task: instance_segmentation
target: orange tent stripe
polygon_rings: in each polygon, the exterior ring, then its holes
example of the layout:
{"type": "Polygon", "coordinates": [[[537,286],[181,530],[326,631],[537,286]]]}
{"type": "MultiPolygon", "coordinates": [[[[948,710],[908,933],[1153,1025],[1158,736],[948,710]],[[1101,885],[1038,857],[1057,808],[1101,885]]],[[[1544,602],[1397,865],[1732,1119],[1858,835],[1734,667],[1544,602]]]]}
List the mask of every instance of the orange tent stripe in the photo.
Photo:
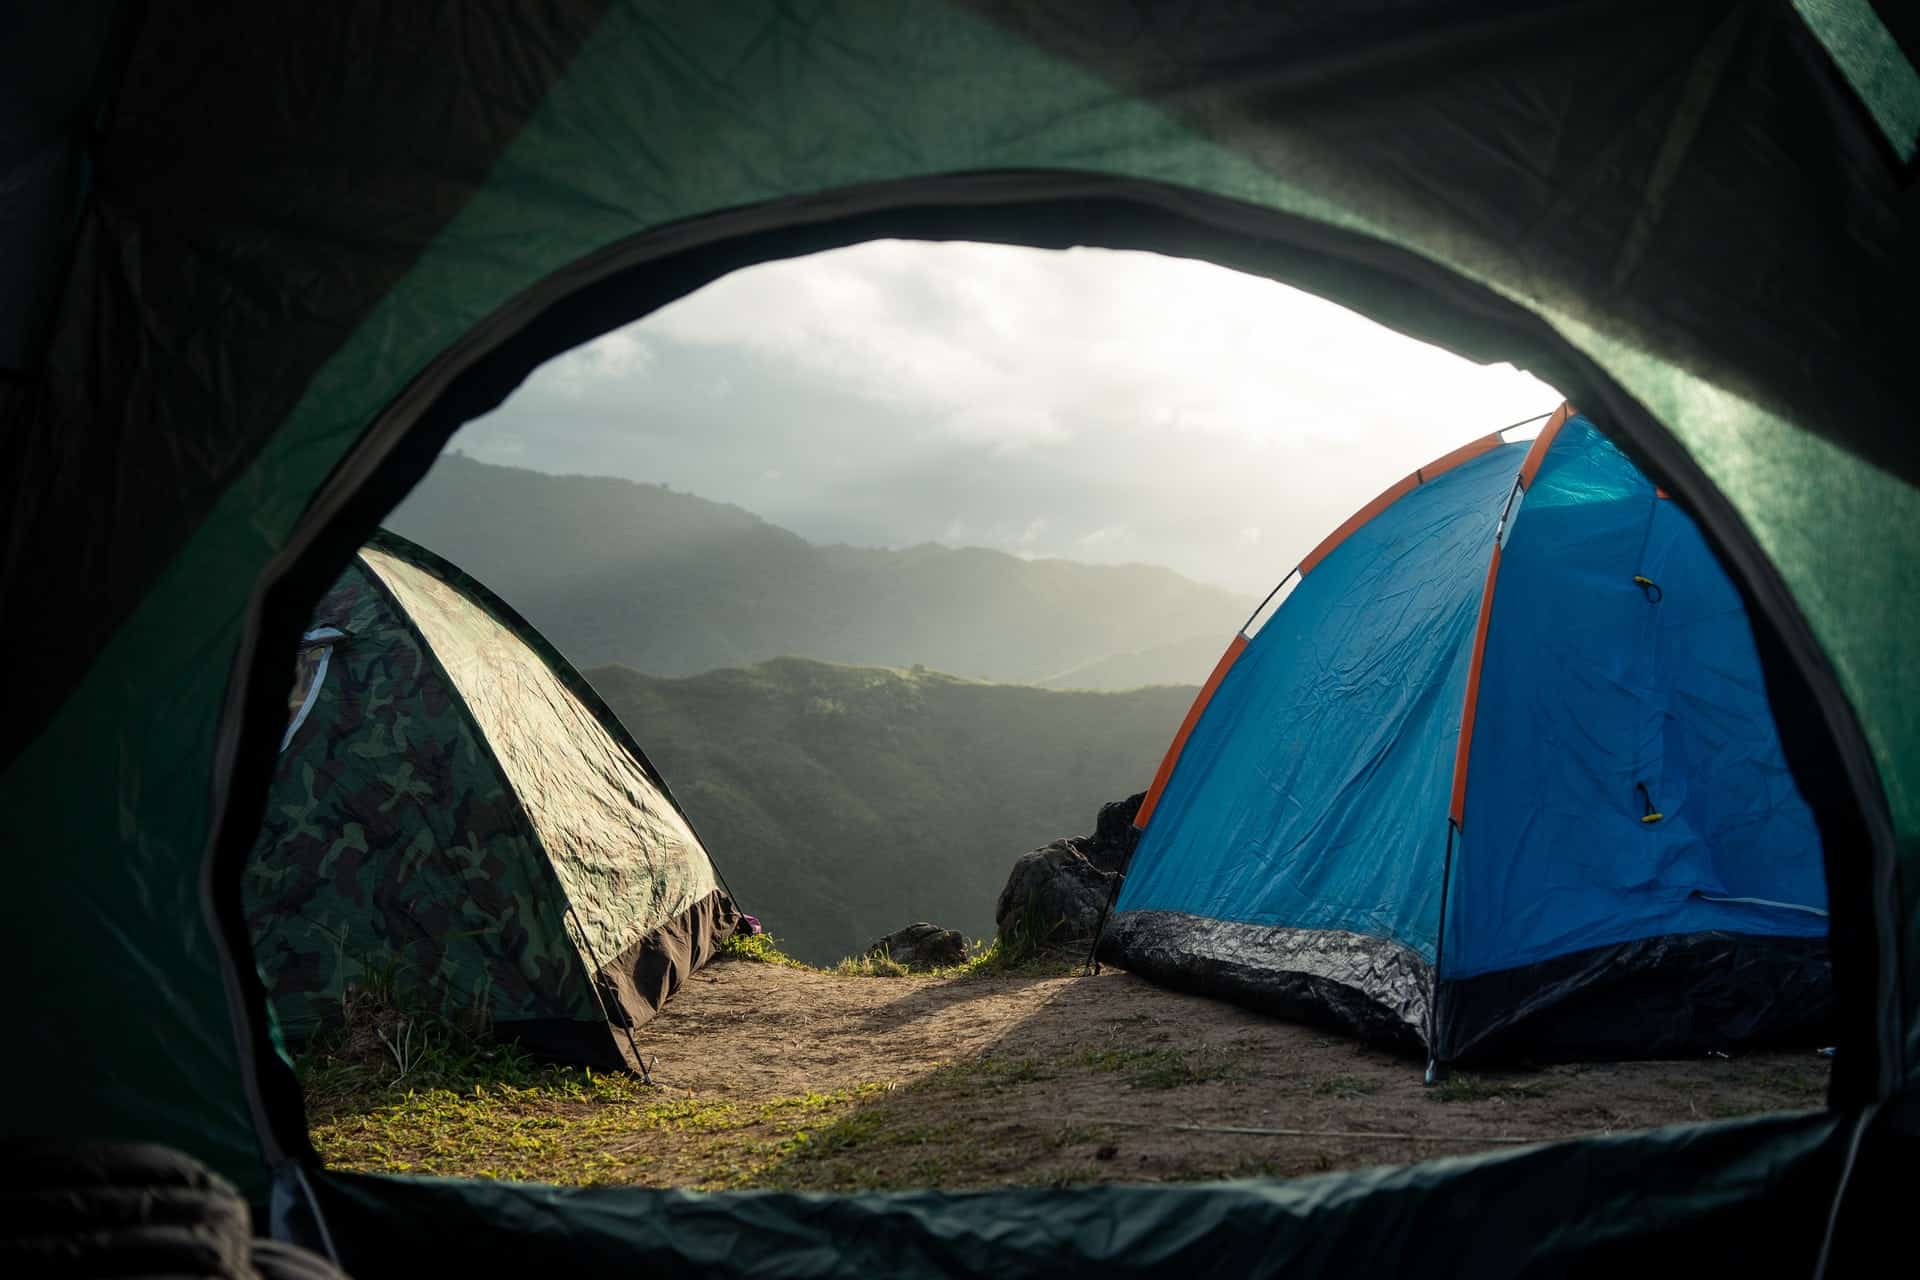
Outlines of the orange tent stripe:
{"type": "Polygon", "coordinates": [[[1499,433],[1491,433],[1468,443],[1446,454],[1419,470],[1416,474],[1422,483],[1429,482],[1462,464],[1500,447],[1504,443],[1499,433]]]}
{"type": "Polygon", "coordinates": [[[1553,414],[1534,441],[1522,465],[1519,478],[1522,488],[1529,488],[1553,441],[1561,427],[1577,412],[1569,402],[1564,402],[1553,414]]]}
{"type": "Polygon", "coordinates": [[[1456,829],[1463,825],[1468,765],[1485,649],[1496,582],[1501,560],[1501,547],[1496,543],[1489,563],[1475,629],[1454,766],[1453,786],[1449,813],[1456,829]]]}
{"type": "Polygon", "coordinates": [[[1190,735],[1227,672],[1248,646],[1249,641],[1245,633],[1238,633],[1234,638],[1199,692],[1183,720],[1157,771],[1152,783],[1133,820],[1133,825],[1140,830],[1145,829],[1171,777],[1190,735]]]}

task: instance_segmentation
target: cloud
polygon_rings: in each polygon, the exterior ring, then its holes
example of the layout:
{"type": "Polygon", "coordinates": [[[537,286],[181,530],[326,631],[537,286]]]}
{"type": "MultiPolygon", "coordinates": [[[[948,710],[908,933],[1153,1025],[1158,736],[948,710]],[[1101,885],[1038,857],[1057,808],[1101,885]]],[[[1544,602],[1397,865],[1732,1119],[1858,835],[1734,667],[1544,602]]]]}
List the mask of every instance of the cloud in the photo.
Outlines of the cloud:
{"type": "Polygon", "coordinates": [[[545,366],[501,409],[463,430],[458,443],[477,457],[545,469],[627,475],[744,506],[811,539],[893,547],[934,540],[1077,558],[1167,564],[1190,574],[1262,591],[1338,522],[1402,475],[1479,433],[1554,407],[1558,394],[1508,365],[1478,366],[1295,289],[1194,261],[1098,250],[1045,251],[972,244],[880,242],[740,271],[545,366]]]}
{"type": "Polygon", "coordinates": [[[653,350],[633,327],[607,334],[593,342],[569,351],[542,368],[537,375],[543,388],[549,387],[560,396],[577,400],[590,394],[598,387],[615,382],[630,384],[644,379],[653,360],[653,350]]]}

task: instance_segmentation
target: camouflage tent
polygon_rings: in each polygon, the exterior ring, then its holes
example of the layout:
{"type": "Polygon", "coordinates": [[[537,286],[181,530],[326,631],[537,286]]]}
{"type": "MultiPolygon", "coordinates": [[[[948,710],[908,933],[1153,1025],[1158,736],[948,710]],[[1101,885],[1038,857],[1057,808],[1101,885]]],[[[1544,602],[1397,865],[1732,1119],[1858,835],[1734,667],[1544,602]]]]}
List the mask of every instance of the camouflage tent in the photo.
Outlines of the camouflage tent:
{"type": "Polygon", "coordinates": [[[366,1274],[698,1269],[702,1275],[1065,1274],[1666,1274],[1684,1257],[1730,1273],[1861,1272],[1898,1229],[1920,1140],[1920,456],[1913,443],[1913,307],[1920,270],[1920,24],[1897,0],[1471,0],[1128,4],[1091,0],[548,0],[540,4],[18,1],[0,8],[0,846],[6,857],[12,1051],[0,1057],[0,1123],[15,1130],[141,1138],[179,1145],[246,1183],[280,1230],[327,1239],[366,1274]],[[1746,603],[1789,765],[1819,824],[1829,896],[1838,1053],[1825,1109],[1600,1138],[1295,1183],[809,1196],[555,1187],[343,1174],[313,1152],[298,1084],[273,1053],[239,889],[270,788],[292,653],[318,599],[461,423],[491,409],[538,364],[742,266],[884,236],[1159,250],[1285,280],[1471,357],[1517,361],[1565,393],[1699,524],[1746,603]]]}
{"type": "Polygon", "coordinates": [[[255,954],[289,1034],[301,1035],[336,1012],[347,986],[378,980],[454,1015],[475,1015],[543,1056],[613,1068],[633,1042],[619,1032],[648,1019],[732,931],[739,917],[702,844],[642,751],[586,681],[507,605],[446,561],[384,530],[365,546],[319,604],[303,641],[278,771],[243,887],[255,954]]]}

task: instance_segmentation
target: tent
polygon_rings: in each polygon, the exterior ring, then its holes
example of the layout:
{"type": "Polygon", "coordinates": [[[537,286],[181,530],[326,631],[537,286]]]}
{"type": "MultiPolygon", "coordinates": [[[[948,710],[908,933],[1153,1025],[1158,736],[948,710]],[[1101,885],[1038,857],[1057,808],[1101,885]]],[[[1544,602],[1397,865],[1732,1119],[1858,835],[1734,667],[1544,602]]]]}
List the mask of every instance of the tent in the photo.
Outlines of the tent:
{"type": "Polygon", "coordinates": [[[347,984],[375,979],[449,1015],[472,1017],[541,1056],[609,1069],[640,1062],[628,1029],[646,1021],[732,932],[740,917],[690,823],[625,727],[570,664],[503,602],[437,555],[384,530],[367,544],[321,600],[304,636],[273,788],[242,888],[254,951],[287,1034],[301,1037],[336,1013],[347,984]]]}
{"type": "Polygon", "coordinates": [[[7,891],[0,969],[14,976],[0,1119],[9,1130],[147,1139],[180,1147],[234,1178],[284,1232],[327,1237],[355,1271],[699,1267],[708,1273],[985,1271],[998,1273],[1332,1270],[1559,1274],[1672,1261],[1692,1250],[1762,1273],[1855,1265],[1892,1232],[1920,1117],[1920,515],[1909,321],[1920,268],[1920,86],[1912,8],[1875,0],[1369,4],[1116,6],[1091,0],[553,1],[539,5],[212,3],[177,9],[97,0],[29,0],[0,8],[0,601],[0,804],[7,891]],[[1838,1051],[1826,1109],[1601,1138],[1307,1182],[814,1197],[556,1188],[344,1175],[313,1154],[300,1092],[273,1051],[239,888],[271,786],[291,655],[319,598],[461,423],[489,410],[538,364],[748,264],[889,236],[1165,251],[1287,281],[1471,358],[1517,362],[1568,396],[1693,517],[1745,599],[1783,744],[1825,850],[1838,1051]]]}
{"type": "Polygon", "coordinates": [[[1406,476],[1314,547],[1234,638],[1182,726],[1134,820],[1144,830],[1101,945],[1106,955],[1141,975],[1332,1023],[1386,1043],[1426,1051],[1437,1066],[1481,1058],[1689,1055],[1822,1032],[1830,1003],[1826,895],[1819,830],[1786,761],[1744,605],[1692,520],[1585,417],[1562,405],[1529,444],[1489,434],[1406,476]]]}

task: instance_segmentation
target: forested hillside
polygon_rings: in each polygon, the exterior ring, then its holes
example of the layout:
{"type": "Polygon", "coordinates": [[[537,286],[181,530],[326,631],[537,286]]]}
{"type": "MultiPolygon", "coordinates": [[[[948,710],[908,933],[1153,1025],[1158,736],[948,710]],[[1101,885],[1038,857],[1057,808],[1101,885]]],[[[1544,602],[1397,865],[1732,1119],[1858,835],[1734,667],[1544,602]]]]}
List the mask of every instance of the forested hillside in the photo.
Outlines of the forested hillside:
{"type": "Polygon", "coordinates": [[[826,964],[915,919],[930,919],[978,938],[992,934],[994,901],[1016,856],[1060,836],[1089,830],[1100,804],[1143,789],[1194,694],[1192,687],[1158,687],[1123,693],[1065,692],[968,682],[934,672],[859,668],[785,659],[688,678],[664,680],[621,667],[601,667],[586,674],[646,748],[695,822],[741,902],[802,959],[826,964]]]}

